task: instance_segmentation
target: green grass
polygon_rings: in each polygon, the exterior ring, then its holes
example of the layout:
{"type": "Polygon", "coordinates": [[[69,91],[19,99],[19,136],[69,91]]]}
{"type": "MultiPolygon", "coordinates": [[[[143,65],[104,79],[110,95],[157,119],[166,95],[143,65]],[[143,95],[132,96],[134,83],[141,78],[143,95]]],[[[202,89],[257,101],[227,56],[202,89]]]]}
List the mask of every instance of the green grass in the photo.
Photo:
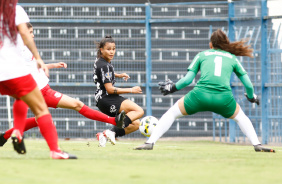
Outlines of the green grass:
{"type": "Polygon", "coordinates": [[[34,140],[26,139],[25,142],[27,149],[27,155],[18,155],[12,148],[11,142],[8,142],[4,147],[0,148],[0,179],[1,183],[14,184],[14,183],[35,184],[53,184],[57,183],[64,184],[72,184],[76,183],[83,184],[87,183],[104,184],[159,184],[173,183],[178,184],[240,184],[251,183],[249,184],[281,183],[282,158],[280,148],[275,146],[277,153],[256,153],[251,146],[235,145],[205,141],[159,141],[152,151],[137,151],[132,149],[133,147],[143,143],[143,141],[121,140],[114,146],[109,144],[104,148],[97,147],[97,141],[60,141],[60,147],[65,150],[78,156],[79,160],[53,160],[49,159],[49,152],[45,141],[41,140],[34,140]]]}

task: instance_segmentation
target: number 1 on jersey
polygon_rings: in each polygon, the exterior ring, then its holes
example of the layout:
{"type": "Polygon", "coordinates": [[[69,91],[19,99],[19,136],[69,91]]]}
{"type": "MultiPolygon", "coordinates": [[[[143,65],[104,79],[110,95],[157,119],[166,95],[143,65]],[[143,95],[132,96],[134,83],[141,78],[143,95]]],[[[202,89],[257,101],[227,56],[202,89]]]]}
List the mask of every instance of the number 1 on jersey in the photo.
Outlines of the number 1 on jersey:
{"type": "Polygon", "coordinates": [[[214,73],[215,76],[219,76],[220,77],[221,76],[222,64],[222,57],[218,56],[216,56],[214,60],[215,64],[215,68],[214,73]]]}

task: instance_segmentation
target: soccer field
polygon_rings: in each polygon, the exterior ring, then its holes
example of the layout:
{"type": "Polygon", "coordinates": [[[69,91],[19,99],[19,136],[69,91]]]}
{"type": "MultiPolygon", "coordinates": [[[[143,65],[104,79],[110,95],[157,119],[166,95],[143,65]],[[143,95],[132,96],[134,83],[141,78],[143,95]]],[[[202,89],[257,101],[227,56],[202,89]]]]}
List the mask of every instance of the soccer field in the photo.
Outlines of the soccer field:
{"type": "Polygon", "coordinates": [[[282,167],[281,147],[274,147],[277,153],[258,153],[254,151],[252,146],[239,145],[205,141],[159,141],[152,151],[138,151],[131,148],[144,142],[139,140],[128,140],[122,139],[114,146],[108,143],[105,148],[97,147],[98,142],[90,140],[80,141],[60,141],[60,147],[78,156],[79,160],[53,160],[49,159],[49,153],[47,145],[43,140],[34,140],[26,139],[25,142],[27,149],[27,155],[18,155],[13,149],[10,140],[5,146],[0,148],[0,177],[1,183],[6,183],[11,184],[18,183],[31,184],[58,183],[62,184],[87,183],[113,184],[126,183],[138,184],[145,183],[159,184],[172,183],[224,184],[265,183],[281,183],[281,178],[280,174],[282,167]]]}

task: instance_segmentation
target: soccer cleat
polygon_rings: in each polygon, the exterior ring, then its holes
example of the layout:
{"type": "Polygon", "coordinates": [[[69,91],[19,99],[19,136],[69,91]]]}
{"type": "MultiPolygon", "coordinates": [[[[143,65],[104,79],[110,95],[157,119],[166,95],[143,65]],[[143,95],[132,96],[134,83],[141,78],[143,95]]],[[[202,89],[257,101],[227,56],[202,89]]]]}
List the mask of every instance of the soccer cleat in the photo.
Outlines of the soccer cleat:
{"type": "Polygon", "coordinates": [[[134,148],[134,150],[153,150],[154,143],[145,143],[141,145],[134,148]]]}
{"type": "Polygon", "coordinates": [[[261,144],[257,144],[259,145],[254,145],[254,148],[256,152],[271,152],[275,153],[275,150],[268,148],[263,147],[261,144]]]}
{"type": "Polygon", "coordinates": [[[124,128],[125,127],[124,120],[126,116],[125,117],[126,114],[124,110],[122,110],[120,114],[118,114],[115,118],[116,126],[119,128],[124,128]]]}
{"type": "Polygon", "coordinates": [[[115,132],[112,131],[108,129],[103,132],[103,133],[105,137],[106,137],[109,142],[111,142],[112,145],[115,145],[116,143],[115,136],[115,132]]]}
{"type": "Polygon", "coordinates": [[[101,147],[105,147],[106,145],[107,139],[102,132],[100,132],[96,134],[97,140],[99,141],[99,145],[97,146],[101,147]]]}
{"type": "Polygon", "coordinates": [[[5,132],[1,133],[0,134],[0,147],[2,147],[7,141],[8,140],[4,138],[5,132]]]}
{"type": "Polygon", "coordinates": [[[50,157],[53,159],[76,159],[78,158],[74,155],[70,154],[66,152],[61,151],[55,152],[57,151],[50,151],[50,157]]]}
{"type": "Polygon", "coordinates": [[[18,131],[17,129],[13,131],[12,134],[11,139],[12,137],[12,143],[14,147],[14,150],[18,152],[20,154],[25,154],[26,152],[26,151],[23,138],[19,131],[19,129],[18,131]]]}

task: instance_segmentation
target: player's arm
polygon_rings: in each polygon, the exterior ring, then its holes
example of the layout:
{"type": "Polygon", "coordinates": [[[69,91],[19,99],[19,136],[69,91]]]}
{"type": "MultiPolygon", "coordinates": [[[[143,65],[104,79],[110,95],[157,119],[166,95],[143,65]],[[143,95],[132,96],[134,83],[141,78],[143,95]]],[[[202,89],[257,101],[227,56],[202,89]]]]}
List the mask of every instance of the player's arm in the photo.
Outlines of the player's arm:
{"type": "Polygon", "coordinates": [[[244,86],[246,90],[246,91],[245,95],[249,102],[250,101],[252,103],[257,103],[258,106],[259,104],[259,100],[257,96],[257,95],[254,94],[254,89],[251,81],[250,80],[249,76],[246,74],[239,77],[239,78],[242,83],[244,86]]]}
{"type": "Polygon", "coordinates": [[[244,68],[241,64],[239,60],[236,57],[235,59],[236,63],[234,69],[234,71],[237,76],[240,80],[244,86],[246,90],[245,97],[246,95],[247,100],[251,102],[252,103],[257,103],[258,106],[259,104],[259,100],[257,96],[257,95],[254,94],[254,91],[253,86],[247,73],[244,68]]]}
{"type": "Polygon", "coordinates": [[[199,71],[201,58],[200,59],[200,54],[201,53],[197,54],[188,68],[188,71],[185,77],[181,79],[175,84],[169,79],[163,82],[159,82],[159,89],[163,95],[166,95],[182,89],[187,86],[191,84],[195,77],[198,71],[199,71]]]}
{"type": "Polygon", "coordinates": [[[38,60],[40,59],[41,61],[41,58],[38,52],[37,48],[33,39],[30,33],[29,32],[28,28],[26,24],[27,23],[22,23],[17,26],[19,32],[22,38],[24,43],[32,53],[35,59],[38,60]]]}
{"type": "Polygon", "coordinates": [[[169,79],[163,82],[159,82],[159,88],[162,94],[165,95],[176,92],[177,91],[182,89],[187,86],[191,84],[194,79],[196,75],[193,71],[188,71],[188,72],[185,77],[184,77],[181,79],[175,84],[169,79]]]}
{"type": "Polygon", "coordinates": [[[179,80],[175,85],[177,90],[180,90],[189,85],[192,83],[196,75],[197,74],[192,71],[188,71],[185,77],[179,80]]]}
{"type": "Polygon", "coordinates": [[[137,94],[138,93],[142,93],[142,89],[138,86],[137,86],[130,88],[118,88],[113,86],[112,83],[105,83],[104,85],[106,89],[108,94],[118,94],[133,93],[137,94]]]}
{"type": "Polygon", "coordinates": [[[254,90],[253,86],[248,75],[246,74],[244,75],[239,77],[240,80],[244,86],[246,90],[247,96],[249,98],[253,98],[254,90]]]}
{"type": "Polygon", "coordinates": [[[32,53],[37,62],[38,66],[44,70],[46,75],[49,76],[49,72],[47,67],[45,65],[38,52],[37,48],[33,39],[30,33],[29,32],[28,28],[26,24],[27,23],[22,23],[17,26],[17,27],[20,34],[24,43],[32,53]]]}
{"type": "Polygon", "coordinates": [[[120,73],[122,74],[115,73],[115,77],[119,78],[123,78],[126,82],[130,77],[129,75],[125,73],[120,73]]]}
{"type": "Polygon", "coordinates": [[[46,64],[46,65],[48,69],[59,68],[67,68],[67,64],[63,62],[57,62],[59,63],[54,63],[46,64]]]}

